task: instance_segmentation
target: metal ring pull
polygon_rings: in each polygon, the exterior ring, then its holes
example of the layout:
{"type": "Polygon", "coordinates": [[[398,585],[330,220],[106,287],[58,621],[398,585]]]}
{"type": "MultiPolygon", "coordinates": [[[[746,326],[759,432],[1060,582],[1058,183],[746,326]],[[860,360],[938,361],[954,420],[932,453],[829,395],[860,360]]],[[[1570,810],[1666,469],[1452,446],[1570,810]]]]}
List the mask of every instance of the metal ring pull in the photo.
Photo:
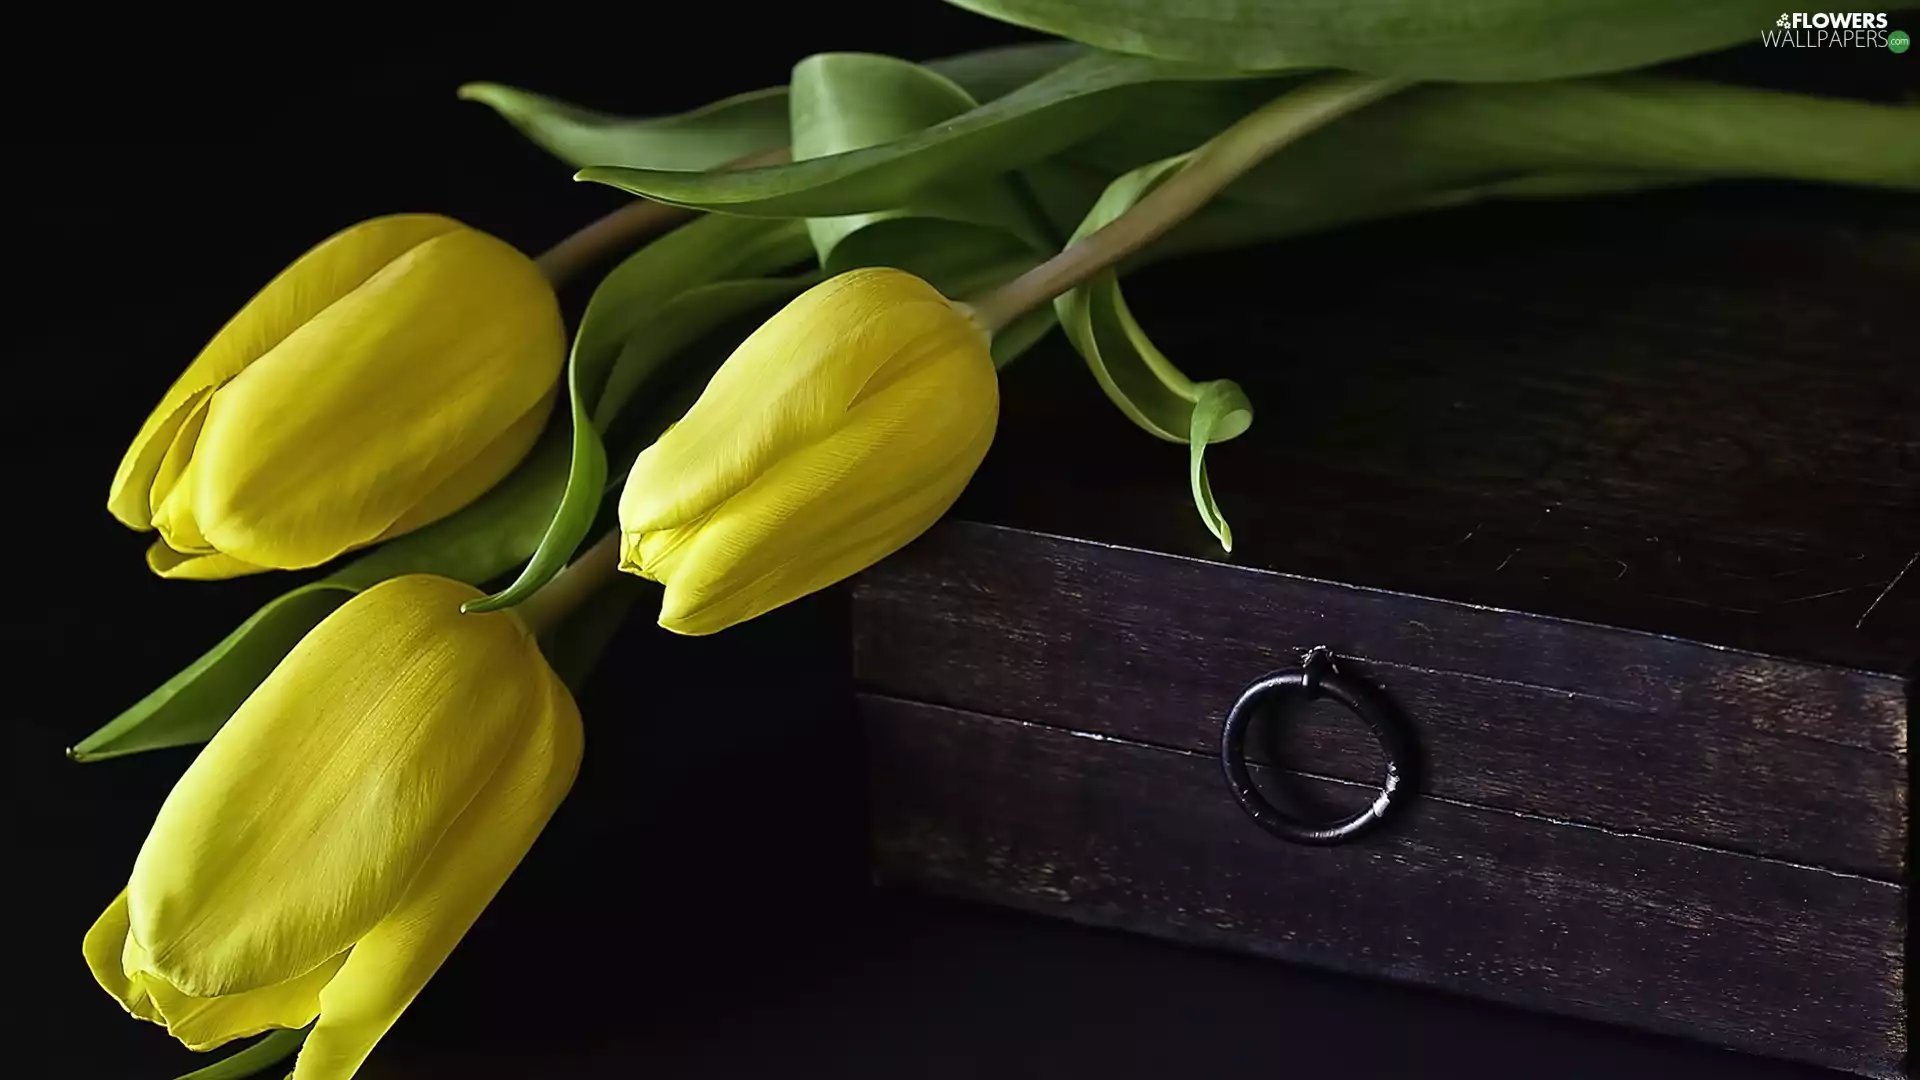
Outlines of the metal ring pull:
{"type": "Polygon", "coordinates": [[[1230,711],[1223,726],[1220,754],[1228,782],[1240,806],[1264,829],[1294,843],[1328,845],[1350,842],[1375,828],[1410,795],[1414,752],[1411,737],[1397,714],[1369,686],[1340,672],[1328,647],[1316,646],[1306,654],[1301,671],[1272,673],[1247,687],[1230,711]],[[1330,697],[1365,722],[1376,737],[1387,761],[1380,790],[1370,805],[1344,819],[1328,823],[1308,823],[1279,809],[1253,784],[1243,747],[1253,718],[1263,705],[1295,697],[1305,702],[1330,697]]]}

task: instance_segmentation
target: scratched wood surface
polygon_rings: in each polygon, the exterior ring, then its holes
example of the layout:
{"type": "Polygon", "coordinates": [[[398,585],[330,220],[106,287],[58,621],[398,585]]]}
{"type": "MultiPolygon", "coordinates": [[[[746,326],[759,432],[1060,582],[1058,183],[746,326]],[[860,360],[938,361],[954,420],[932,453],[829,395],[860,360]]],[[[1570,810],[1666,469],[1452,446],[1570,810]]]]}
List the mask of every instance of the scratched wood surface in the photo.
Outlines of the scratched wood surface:
{"type": "MultiPolygon", "coordinates": [[[[1896,879],[1902,876],[1907,851],[1905,689],[1897,678],[1785,662],[1642,634],[1390,594],[957,522],[858,580],[855,592],[854,663],[861,683],[891,695],[1201,752],[1217,747],[1222,719],[1245,687],[1266,672],[1296,666],[1307,648],[1327,643],[1346,670],[1378,686],[1409,716],[1426,753],[1421,790],[1489,806],[1896,879]]],[[[1377,750],[1348,723],[1293,723],[1286,761],[1301,770],[1354,781],[1378,777],[1377,750]]]]}
{"type": "Polygon", "coordinates": [[[876,870],[882,880],[1062,916],[1717,1041],[1728,1046],[1881,1077],[1899,1076],[1905,1044],[1899,947],[1903,889],[1889,883],[1710,850],[1569,827],[1451,802],[1421,801],[1415,818],[1367,843],[1321,850],[1284,844],[1255,827],[1221,791],[1216,759],[870,695],[859,700],[870,752],[876,870]]]}

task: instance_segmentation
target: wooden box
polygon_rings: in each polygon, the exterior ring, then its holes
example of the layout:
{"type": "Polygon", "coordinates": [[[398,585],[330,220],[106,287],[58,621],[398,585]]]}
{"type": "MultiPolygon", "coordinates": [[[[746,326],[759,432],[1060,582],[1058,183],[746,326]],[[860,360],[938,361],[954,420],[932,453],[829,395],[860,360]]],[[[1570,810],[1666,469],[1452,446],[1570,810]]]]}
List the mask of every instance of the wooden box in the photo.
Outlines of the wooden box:
{"type": "MultiPolygon", "coordinates": [[[[1258,410],[1252,432],[1211,452],[1212,482],[1237,536],[1229,556],[1204,532],[1190,506],[1185,448],[1155,441],[1123,420],[1059,343],[1005,371],[1002,425],[989,461],[947,521],[853,583],[855,673],[870,760],[874,872],[884,882],[1665,1032],[1879,1077],[1904,1076],[1909,727],[1920,626],[1920,225],[1900,199],[1765,187],[1456,211],[1142,273],[1128,282],[1136,313],[1190,374],[1241,379],[1258,410]],[[1312,646],[1330,647],[1342,676],[1374,690],[1412,734],[1419,761],[1383,827],[1337,844],[1305,844],[1268,833],[1236,801],[1222,759],[1222,722],[1251,682],[1297,669],[1312,646]]],[[[1244,750],[1270,797],[1366,804],[1381,783],[1380,752],[1354,720],[1318,707],[1271,714],[1244,750]]]]}

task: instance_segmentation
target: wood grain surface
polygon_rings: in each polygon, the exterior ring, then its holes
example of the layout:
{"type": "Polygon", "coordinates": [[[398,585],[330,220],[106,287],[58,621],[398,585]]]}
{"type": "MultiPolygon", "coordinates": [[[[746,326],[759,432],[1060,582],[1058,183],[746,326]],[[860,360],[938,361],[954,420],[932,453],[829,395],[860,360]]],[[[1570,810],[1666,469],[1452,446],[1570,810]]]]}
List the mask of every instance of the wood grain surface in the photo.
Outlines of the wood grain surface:
{"type": "MultiPolygon", "coordinates": [[[[894,696],[1043,722],[1186,750],[1211,752],[1227,711],[1249,683],[1269,671],[1297,666],[1306,648],[1327,643],[1348,669],[1384,690],[1408,717],[1428,760],[1421,784],[1431,793],[1473,803],[1894,879],[1903,875],[1907,848],[1906,690],[1896,677],[1795,663],[1648,635],[957,522],[941,526],[910,549],[858,579],[854,595],[855,675],[862,684],[894,696]]],[[[1378,776],[1375,752],[1348,724],[1302,724],[1287,759],[1295,767],[1353,781],[1378,776]]]]}
{"type": "Polygon", "coordinates": [[[1119,927],[1717,1041],[1725,1045],[1882,1077],[1897,1077],[1905,1047],[1899,929],[1904,889],[1872,879],[1557,823],[1431,798],[1375,840],[1341,848],[1308,848],[1284,843],[1257,829],[1228,796],[1214,758],[874,696],[860,698],[869,749],[876,869],[882,880],[1119,927]]]}

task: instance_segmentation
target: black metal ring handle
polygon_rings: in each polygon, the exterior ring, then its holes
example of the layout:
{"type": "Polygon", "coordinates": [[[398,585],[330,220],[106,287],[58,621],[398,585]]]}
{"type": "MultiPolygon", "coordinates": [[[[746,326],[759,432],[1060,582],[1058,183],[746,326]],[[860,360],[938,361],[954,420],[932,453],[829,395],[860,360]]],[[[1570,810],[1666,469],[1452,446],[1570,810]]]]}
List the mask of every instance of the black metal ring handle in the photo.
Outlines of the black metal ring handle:
{"type": "Polygon", "coordinates": [[[1228,782],[1239,804],[1260,826],[1279,837],[1302,844],[1329,845],[1350,842],[1377,827],[1394,808],[1406,800],[1413,763],[1413,742],[1395,712],[1364,684],[1338,672],[1329,649],[1319,645],[1307,654],[1301,671],[1270,674],[1250,685],[1231,709],[1223,726],[1220,754],[1228,782]],[[1243,747],[1254,714],[1268,701],[1293,696],[1309,702],[1323,696],[1332,698],[1365,722],[1374,733],[1387,760],[1380,790],[1370,805],[1343,820],[1327,823],[1307,823],[1275,807],[1253,784],[1243,747]]]}

